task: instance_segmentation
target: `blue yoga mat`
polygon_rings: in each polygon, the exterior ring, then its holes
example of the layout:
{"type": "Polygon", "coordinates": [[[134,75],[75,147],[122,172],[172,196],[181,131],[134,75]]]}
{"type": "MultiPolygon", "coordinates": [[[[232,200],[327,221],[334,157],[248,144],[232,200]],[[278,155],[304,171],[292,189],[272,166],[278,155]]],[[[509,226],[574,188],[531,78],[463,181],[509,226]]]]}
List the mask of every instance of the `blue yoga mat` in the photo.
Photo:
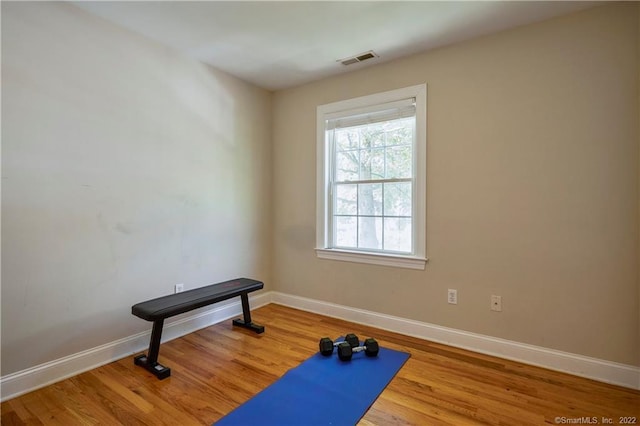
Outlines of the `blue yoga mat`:
{"type": "Polygon", "coordinates": [[[410,356],[406,353],[380,347],[378,357],[368,357],[362,352],[354,354],[352,360],[347,362],[340,361],[335,351],[331,357],[326,357],[318,353],[286,373],[277,381],[215,423],[216,426],[226,426],[230,425],[247,426],[278,425],[278,426],[355,425],[362,417],[410,356]]]}

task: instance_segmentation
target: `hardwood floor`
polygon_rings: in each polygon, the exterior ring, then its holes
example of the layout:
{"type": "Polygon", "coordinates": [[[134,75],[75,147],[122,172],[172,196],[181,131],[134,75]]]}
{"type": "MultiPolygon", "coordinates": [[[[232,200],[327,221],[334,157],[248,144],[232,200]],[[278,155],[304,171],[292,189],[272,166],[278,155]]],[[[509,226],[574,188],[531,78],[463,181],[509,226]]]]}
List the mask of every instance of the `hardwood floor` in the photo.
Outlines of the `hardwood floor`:
{"type": "Polygon", "coordinates": [[[363,425],[466,425],[470,424],[525,425],[593,423],[594,417],[601,425],[603,417],[612,420],[611,424],[621,424],[621,418],[630,417],[640,424],[640,392],[480,354],[272,304],[252,311],[253,320],[266,326],[265,334],[257,335],[245,329],[233,329],[230,320],[161,345],[160,362],[172,368],[172,377],[161,381],[134,364],[132,356],[2,403],[1,408],[1,425],[119,425],[210,425],[316,352],[318,339],[323,336],[336,337],[352,331],[362,337],[374,337],[385,347],[409,352],[412,356],[358,424],[363,425]]]}

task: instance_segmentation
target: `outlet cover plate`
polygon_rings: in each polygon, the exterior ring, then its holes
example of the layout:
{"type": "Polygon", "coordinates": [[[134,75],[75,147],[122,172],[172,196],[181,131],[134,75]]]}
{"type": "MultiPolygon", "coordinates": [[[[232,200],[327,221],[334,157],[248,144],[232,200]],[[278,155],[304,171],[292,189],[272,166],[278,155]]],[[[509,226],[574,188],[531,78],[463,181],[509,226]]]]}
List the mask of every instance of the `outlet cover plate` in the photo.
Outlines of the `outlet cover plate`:
{"type": "Polygon", "coordinates": [[[491,297],[491,309],[492,311],[501,312],[502,310],[502,300],[501,296],[493,295],[491,297]]]}
{"type": "Polygon", "coordinates": [[[458,303],[457,294],[457,290],[455,289],[448,289],[448,299],[447,299],[449,304],[456,304],[458,303]]]}

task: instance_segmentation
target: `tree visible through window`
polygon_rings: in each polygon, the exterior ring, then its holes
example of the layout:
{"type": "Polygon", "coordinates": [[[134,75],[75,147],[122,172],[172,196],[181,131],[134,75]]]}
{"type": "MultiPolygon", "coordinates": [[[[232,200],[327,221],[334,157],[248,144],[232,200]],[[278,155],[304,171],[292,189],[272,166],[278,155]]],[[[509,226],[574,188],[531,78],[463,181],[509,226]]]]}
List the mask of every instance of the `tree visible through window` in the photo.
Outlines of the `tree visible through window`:
{"type": "Polygon", "coordinates": [[[334,246],[342,248],[355,248],[369,250],[380,250],[407,253],[412,253],[412,157],[415,119],[411,117],[351,127],[334,129],[333,142],[335,153],[333,184],[333,197],[334,246]]]}

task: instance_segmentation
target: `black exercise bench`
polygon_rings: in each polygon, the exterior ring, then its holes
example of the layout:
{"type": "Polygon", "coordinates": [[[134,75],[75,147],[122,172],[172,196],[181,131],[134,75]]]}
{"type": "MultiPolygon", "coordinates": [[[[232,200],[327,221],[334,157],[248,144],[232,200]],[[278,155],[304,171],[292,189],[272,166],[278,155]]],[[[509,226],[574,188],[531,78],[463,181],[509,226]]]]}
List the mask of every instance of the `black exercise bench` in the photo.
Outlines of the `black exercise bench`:
{"type": "Polygon", "coordinates": [[[240,278],[158,298],[132,305],[132,314],[148,321],[153,321],[153,325],[149,347],[147,355],[139,355],[134,358],[134,363],[145,368],[159,379],[164,379],[170,376],[170,368],[163,366],[157,362],[164,319],[224,300],[239,296],[241,297],[244,319],[233,319],[233,325],[244,327],[259,333],[264,333],[264,327],[252,322],[249,308],[248,293],[264,288],[263,282],[245,278],[240,278]]]}

